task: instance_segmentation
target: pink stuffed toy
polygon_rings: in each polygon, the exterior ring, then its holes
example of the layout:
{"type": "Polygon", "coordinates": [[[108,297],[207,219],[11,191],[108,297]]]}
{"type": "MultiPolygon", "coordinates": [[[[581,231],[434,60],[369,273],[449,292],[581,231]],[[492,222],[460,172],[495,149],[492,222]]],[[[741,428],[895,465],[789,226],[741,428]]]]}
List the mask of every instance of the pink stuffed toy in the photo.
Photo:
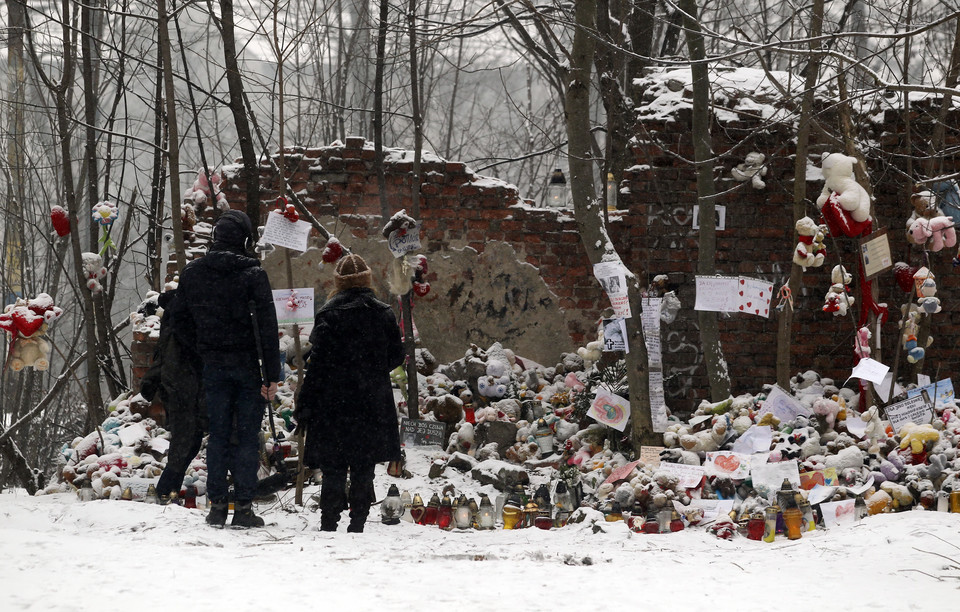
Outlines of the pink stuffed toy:
{"type": "Polygon", "coordinates": [[[953,221],[949,216],[938,216],[929,219],[921,217],[915,219],[908,229],[908,240],[914,244],[925,245],[928,250],[937,252],[946,247],[952,247],[956,245],[957,239],[953,221]]]}
{"type": "Polygon", "coordinates": [[[864,326],[859,329],[855,337],[855,355],[861,359],[868,358],[872,352],[869,343],[872,335],[868,327],[864,326]]]}

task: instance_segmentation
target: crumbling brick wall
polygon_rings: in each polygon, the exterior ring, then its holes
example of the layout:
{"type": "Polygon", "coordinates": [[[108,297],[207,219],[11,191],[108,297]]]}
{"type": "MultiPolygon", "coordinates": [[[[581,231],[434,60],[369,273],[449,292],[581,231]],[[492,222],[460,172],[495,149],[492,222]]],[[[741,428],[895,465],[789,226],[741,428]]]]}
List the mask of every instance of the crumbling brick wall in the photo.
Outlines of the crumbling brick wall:
{"type": "MultiPolygon", "coordinates": [[[[437,358],[454,360],[470,341],[498,340],[520,352],[551,366],[561,351],[570,351],[595,337],[597,320],[608,303],[592,273],[570,213],[541,209],[523,200],[514,186],[474,175],[461,163],[428,158],[423,163],[420,208],[423,251],[435,262],[455,252],[475,255],[440,273],[435,265],[428,278],[435,290],[415,309],[425,345],[433,350],[430,328],[436,323],[435,340],[449,342],[437,358]],[[480,261],[493,243],[512,247],[518,261],[533,266],[548,291],[523,300],[523,286],[506,286],[497,301],[479,294],[463,297],[475,276],[469,261],[480,261]],[[550,313],[562,325],[535,334],[528,329],[543,322],[511,327],[509,321],[534,301],[537,314],[550,313]],[[463,319],[493,315],[501,323],[482,329],[465,329],[463,319]],[[443,325],[454,306],[461,311],[456,325],[443,325]]],[[[694,309],[698,233],[691,227],[696,188],[689,116],[681,111],[672,121],[646,121],[634,144],[637,165],[625,171],[618,198],[618,212],[611,214],[609,233],[626,265],[645,280],[667,273],[684,306],[675,323],[662,326],[667,404],[676,411],[688,411],[709,394],[694,309]]],[[[718,203],[727,207],[726,229],[717,234],[717,273],[767,279],[778,289],[789,277],[795,243],[792,216],[795,133],[789,125],[770,126],[746,119],[714,125],[714,150],[721,156],[716,171],[718,203]],[[766,189],[758,190],[732,180],[728,170],[754,149],[767,155],[766,189]]],[[[286,155],[291,187],[325,224],[356,247],[369,238],[379,239],[380,213],[374,150],[363,138],[352,138],[328,147],[292,149],[286,155]]],[[[802,290],[794,297],[792,371],[813,369],[842,383],[853,365],[854,321],[820,312],[832,266],[842,261],[849,270],[856,270],[856,244],[843,237],[829,240],[826,265],[804,273],[802,290]]],[[[888,229],[894,259],[920,263],[920,252],[907,246],[902,226],[910,212],[904,157],[903,117],[892,111],[859,125],[861,139],[882,144],[882,151],[870,151],[870,174],[876,199],[876,227],[888,229]]],[[[776,378],[777,315],[773,311],[769,319],[744,315],[720,316],[720,331],[734,394],[755,393],[776,378]]],[[[945,310],[932,318],[935,341],[928,354],[926,372],[935,378],[950,376],[957,362],[953,348],[960,339],[960,330],[949,299],[958,285],[950,267],[951,249],[931,256],[945,310]]],[[[384,164],[391,211],[411,208],[412,155],[391,151],[384,164]]],[[[887,272],[878,279],[881,302],[887,302],[892,314],[882,330],[884,363],[892,364],[900,307],[907,299],[887,272]]],[[[261,167],[264,211],[271,208],[278,194],[276,177],[266,162],[261,167]]],[[[244,207],[245,190],[231,178],[225,187],[232,207],[244,207]]],[[[814,202],[823,182],[809,181],[807,214],[819,221],[814,202]]],[[[930,131],[930,124],[915,116],[916,142],[930,131]]],[[[836,150],[814,139],[813,152],[836,150]]],[[[957,170],[957,159],[946,159],[944,173],[957,170]]],[[[947,147],[957,144],[956,132],[949,132],[947,147]]],[[[946,125],[957,125],[957,113],[952,113],[946,125]]]]}

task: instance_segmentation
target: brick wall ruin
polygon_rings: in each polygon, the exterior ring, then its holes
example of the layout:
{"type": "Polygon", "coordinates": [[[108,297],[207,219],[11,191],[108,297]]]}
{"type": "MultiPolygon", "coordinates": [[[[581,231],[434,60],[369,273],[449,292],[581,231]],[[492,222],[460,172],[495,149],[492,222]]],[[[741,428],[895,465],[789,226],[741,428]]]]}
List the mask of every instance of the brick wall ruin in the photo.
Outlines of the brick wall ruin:
{"type": "MultiPolygon", "coordinates": [[[[548,365],[595,337],[597,321],[608,302],[593,277],[570,212],[541,209],[523,200],[513,185],[475,175],[463,164],[429,157],[423,163],[420,208],[423,250],[430,262],[431,294],[415,302],[414,316],[424,344],[442,362],[459,358],[470,342],[486,346],[498,340],[521,355],[548,365]]],[[[696,177],[688,160],[693,158],[689,114],[680,112],[670,119],[646,121],[634,149],[637,164],[623,174],[617,212],[611,214],[609,233],[626,265],[645,279],[667,273],[684,306],[675,322],[662,328],[667,403],[675,410],[687,411],[707,397],[708,389],[694,312],[697,235],[691,224],[696,194],[696,177]]],[[[714,125],[714,150],[722,157],[716,172],[719,204],[726,206],[726,229],[717,234],[717,273],[757,277],[773,282],[776,290],[788,279],[794,243],[792,221],[794,132],[788,125],[763,125],[743,119],[714,125]],[[767,156],[766,189],[757,190],[731,179],[729,171],[751,150],[767,156]]],[[[327,228],[384,275],[391,256],[378,231],[382,225],[373,146],[361,137],[329,146],[288,150],[286,157],[291,186],[327,228]]],[[[821,312],[831,267],[842,260],[848,269],[856,269],[853,240],[841,238],[828,242],[827,264],[804,273],[804,286],[795,299],[792,355],[794,372],[812,369],[842,382],[853,363],[854,322],[821,312]]],[[[876,200],[877,227],[889,227],[894,261],[919,262],[920,250],[908,250],[902,227],[911,210],[905,199],[902,117],[890,111],[859,126],[861,139],[882,144],[883,156],[870,152],[877,165],[870,168],[876,200]]],[[[775,379],[777,318],[774,312],[769,319],[739,315],[720,317],[721,336],[735,394],[756,392],[775,379]]],[[[950,269],[951,248],[931,257],[945,309],[932,318],[935,341],[928,354],[926,372],[936,379],[951,375],[957,360],[954,352],[960,333],[949,299],[959,284],[950,269]]],[[[391,210],[411,209],[412,153],[390,150],[384,163],[391,210]]],[[[331,288],[332,272],[320,264],[321,241],[316,237],[307,253],[293,254],[294,286],[313,286],[321,297],[331,288]]],[[[892,315],[882,331],[886,363],[891,363],[899,307],[906,299],[888,272],[879,278],[880,301],[889,303],[892,315]]],[[[264,212],[272,207],[278,193],[276,177],[265,162],[261,168],[264,212]]],[[[282,248],[264,262],[275,288],[287,286],[282,248]]],[[[226,191],[232,207],[245,207],[243,187],[228,177],[226,191]]],[[[930,133],[922,113],[915,113],[913,130],[930,133]]],[[[819,194],[823,182],[810,181],[806,190],[811,201],[819,194]]],[[[955,171],[958,162],[950,158],[943,172],[955,171]]],[[[813,142],[813,152],[830,150],[823,143],[813,142]]],[[[949,133],[947,147],[957,145],[956,133],[949,133]]],[[[380,296],[390,295],[384,282],[378,283],[380,296]]],[[[807,214],[819,219],[812,202],[807,214]]],[[[956,112],[947,125],[958,125],[956,112]]]]}

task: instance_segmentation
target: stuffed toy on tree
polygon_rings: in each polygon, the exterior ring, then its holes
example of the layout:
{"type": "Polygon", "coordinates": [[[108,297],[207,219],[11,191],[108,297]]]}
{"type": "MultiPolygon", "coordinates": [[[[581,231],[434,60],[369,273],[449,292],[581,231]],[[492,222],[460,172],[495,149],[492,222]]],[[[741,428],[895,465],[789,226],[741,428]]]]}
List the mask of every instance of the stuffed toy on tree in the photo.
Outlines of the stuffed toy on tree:
{"type": "Polygon", "coordinates": [[[7,306],[0,316],[0,329],[11,334],[10,346],[6,363],[13,371],[18,372],[27,366],[42,371],[48,369],[51,349],[50,343],[44,338],[49,324],[62,315],[62,309],[54,304],[53,299],[45,292],[30,300],[19,299],[13,304],[7,306]]]}
{"type": "Polygon", "coordinates": [[[831,279],[832,283],[824,299],[823,312],[829,312],[834,314],[834,316],[845,316],[849,308],[853,306],[855,302],[855,298],[849,295],[848,283],[852,282],[852,277],[842,265],[836,265],[831,272],[831,279]]]}
{"type": "Polygon", "coordinates": [[[763,189],[767,186],[762,179],[768,172],[767,168],[764,164],[765,160],[765,155],[758,152],[751,152],[746,155],[744,162],[731,169],[731,176],[736,180],[740,182],[750,181],[753,188],[758,190],[763,189]]]}
{"type": "Polygon", "coordinates": [[[793,255],[793,262],[805,270],[809,267],[817,267],[822,266],[826,252],[824,244],[824,232],[821,226],[817,225],[811,217],[805,216],[796,222],[795,228],[799,236],[799,240],[793,255]]]}
{"type": "Polygon", "coordinates": [[[854,174],[854,167],[858,162],[856,158],[838,153],[829,153],[822,156],[821,167],[825,182],[821,195],[817,198],[816,205],[821,211],[830,231],[834,235],[844,235],[848,237],[859,237],[872,230],[872,220],[870,214],[870,196],[856,180],[854,174]]]}

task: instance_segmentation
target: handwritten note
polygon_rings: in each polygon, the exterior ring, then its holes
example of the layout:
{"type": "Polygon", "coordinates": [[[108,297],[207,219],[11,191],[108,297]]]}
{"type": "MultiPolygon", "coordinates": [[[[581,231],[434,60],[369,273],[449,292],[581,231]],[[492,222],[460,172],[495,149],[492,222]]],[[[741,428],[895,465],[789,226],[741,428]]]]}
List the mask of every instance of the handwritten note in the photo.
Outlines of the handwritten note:
{"type": "Polygon", "coordinates": [[[268,214],[263,235],[263,240],[271,244],[305,252],[307,248],[307,241],[311,227],[311,223],[301,220],[292,222],[276,211],[272,211],[268,214]]]}
{"type": "Polygon", "coordinates": [[[883,383],[884,379],[890,368],[882,363],[870,358],[864,358],[859,361],[857,365],[853,368],[850,378],[860,378],[874,383],[878,385],[883,383]]]}
{"type": "Polygon", "coordinates": [[[663,383],[663,373],[659,370],[650,370],[648,377],[649,379],[648,390],[651,409],[651,415],[654,432],[661,433],[665,432],[668,425],[667,407],[665,403],[663,383]]]}
{"type": "Polygon", "coordinates": [[[678,488],[693,488],[699,486],[705,474],[704,467],[674,463],[661,463],[658,469],[659,472],[664,472],[668,474],[674,475],[679,479],[678,488]]]}
{"type": "Polygon", "coordinates": [[[738,311],[739,304],[738,287],[738,277],[712,276],[696,276],[696,291],[695,310],[702,311],[733,312],[738,311]]]}
{"type": "Polygon", "coordinates": [[[662,305],[662,298],[644,298],[642,307],[641,318],[642,329],[648,357],[648,362],[651,367],[658,368],[662,367],[662,348],[660,332],[660,313],[662,305]]]}

